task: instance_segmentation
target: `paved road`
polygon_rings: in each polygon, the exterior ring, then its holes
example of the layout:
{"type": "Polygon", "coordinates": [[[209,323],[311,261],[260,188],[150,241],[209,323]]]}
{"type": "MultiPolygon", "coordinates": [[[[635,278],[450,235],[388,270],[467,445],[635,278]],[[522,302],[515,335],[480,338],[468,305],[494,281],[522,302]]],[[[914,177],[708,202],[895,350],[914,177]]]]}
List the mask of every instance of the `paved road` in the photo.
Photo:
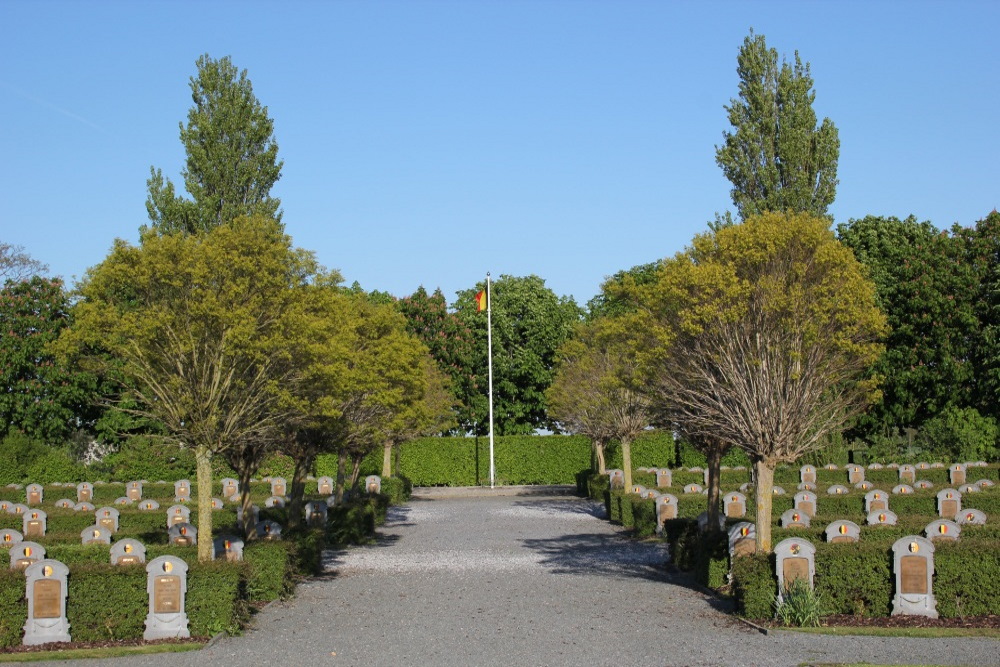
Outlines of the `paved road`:
{"type": "Polygon", "coordinates": [[[409,505],[392,509],[377,545],[326,554],[327,574],[301,585],[294,599],[273,604],[256,617],[254,628],[244,636],[225,639],[199,652],[114,661],[68,661],[61,665],[170,665],[176,667],[211,665],[431,665],[454,666],[481,665],[794,665],[839,662],[902,664],[981,665],[1000,664],[1000,642],[982,639],[937,640],[815,636],[781,632],[766,637],[723,614],[718,601],[690,586],[682,575],[667,572],[662,544],[631,541],[601,517],[603,508],[588,501],[567,498],[471,497],[411,501],[409,505]]]}

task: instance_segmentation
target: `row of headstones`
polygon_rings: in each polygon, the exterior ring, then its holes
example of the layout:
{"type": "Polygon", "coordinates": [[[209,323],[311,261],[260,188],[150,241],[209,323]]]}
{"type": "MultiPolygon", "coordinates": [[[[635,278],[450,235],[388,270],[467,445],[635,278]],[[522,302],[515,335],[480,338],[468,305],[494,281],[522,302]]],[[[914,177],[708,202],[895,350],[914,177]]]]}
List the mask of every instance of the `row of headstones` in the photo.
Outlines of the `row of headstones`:
{"type": "MultiPolygon", "coordinates": [[[[922,488],[930,488],[934,485],[930,482],[925,480],[917,481],[917,472],[936,468],[943,468],[945,464],[937,463],[933,464],[919,463],[915,465],[906,464],[902,465],[889,464],[889,468],[895,467],[898,471],[899,480],[910,485],[918,485],[922,488]]],[[[958,463],[948,466],[950,485],[955,486],[960,486],[967,483],[968,467],[987,467],[986,462],[964,463],[958,463]]],[[[848,474],[848,483],[860,488],[865,481],[865,468],[858,465],[850,464],[844,467],[848,474]]],[[[800,483],[805,484],[815,484],[817,475],[816,467],[809,465],[805,465],[800,468],[800,483]]],[[[875,470],[884,468],[881,464],[872,464],[867,468],[875,470]]],[[[978,484],[990,480],[979,480],[978,484]]],[[[832,468],[827,469],[836,469],[836,465],[832,468]]]]}
{"type": "MultiPolygon", "coordinates": [[[[114,504],[128,504],[142,500],[143,481],[133,481],[126,484],[126,495],[116,500],[114,504]]],[[[189,480],[179,480],[174,483],[175,502],[191,502],[191,484],[189,480]]],[[[27,505],[37,505],[42,503],[44,496],[44,488],[38,484],[30,484],[25,488],[27,505]]],[[[221,479],[223,500],[234,500],[239,494],[239,481],[231,478],[221,479]]],[[[271,485],[271,498],[285,498],[287,489],[286,479],[280,477],[266,478],[271,485]]],[[[93,498],[93,484],[85,481],[76,485],[77,503],[89,503],[93,498]]],[[[321,495],[331,495],[334,491],[334,482],[331,477],[325,476],[317,479],[317,492],[321,495]]],[[[375,474],[365,478],[365,490],[369,493],[381,493],[381,478],[375,474]]],[[[70,502],[65,499],[58,503],[70,502]]]]}
{"type": "MultiPolygon", "coordinates": [[[[932,539],[911,535],[899,539],[892,545],[895,586],[892,615],[916,615],[937,618],[936,600],[933,594],[934,552],[935,548],[932,539]]],[[[783,602],[783,594],[795,579],[803,579],[812,590],[815,576],[815,546],[807,540],[796,538],[788,538],[778,543],[774,550],[776,563],[775,568],[778,581],[778,603],[783,602]]],[[[729,534],[729,548],[731,560],[745,553],[753,553],[756,549],[753,525],[748,523],[734,525],[729,534]]]]}
{"type": "MultiPolygon", "coordinates": [[[[41,559],[30,562],[25,568],[28,611],[22,644],[33,645],[71,641],[70,626],[66,614],[69,568],[60,561],[44,558],[44,548],[34,545],[43,555],[41,559]]],[[[167,555],[151,560],[146,566],[149,602],[143,638],[147,640],[190,637],[185,606],[188,566],[182,559],[167,555]]],[[[144,547],[136,542],[133,553],[142,552],[142,561],[134,560],[129,562],[144,562],[144,547]]],[[[137,558],[137,556],[123,556],[120,558],[137,558]]]]}

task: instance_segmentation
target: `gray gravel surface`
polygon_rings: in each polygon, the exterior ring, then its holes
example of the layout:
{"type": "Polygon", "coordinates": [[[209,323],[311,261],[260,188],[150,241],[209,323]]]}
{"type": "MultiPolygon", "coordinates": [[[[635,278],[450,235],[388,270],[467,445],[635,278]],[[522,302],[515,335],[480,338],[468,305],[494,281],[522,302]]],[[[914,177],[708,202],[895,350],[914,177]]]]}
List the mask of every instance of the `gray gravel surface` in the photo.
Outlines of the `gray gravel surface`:
{"type": "Polygon", "coordinates": [[[376,545],[325,554],[326,574],[299,586],[295,599],[272,604],[255,618],[253,628],[243,636],[223,639],[200,651],[117,660],[68,661],[50,664],[99,666],[148,665],[270,665],[747,665],[776,666],[842,662],[954,665],[1000,665],[1000,642],[986,639],[897,639],[827,636],[780,632],[765,636],[724,614],[724,603],[704,593],[664,565],[667,557],[662,543],[634,541],[603,519],[603,507],[588,501],[562,497],[424,497],[392,510],[376,545]]]}

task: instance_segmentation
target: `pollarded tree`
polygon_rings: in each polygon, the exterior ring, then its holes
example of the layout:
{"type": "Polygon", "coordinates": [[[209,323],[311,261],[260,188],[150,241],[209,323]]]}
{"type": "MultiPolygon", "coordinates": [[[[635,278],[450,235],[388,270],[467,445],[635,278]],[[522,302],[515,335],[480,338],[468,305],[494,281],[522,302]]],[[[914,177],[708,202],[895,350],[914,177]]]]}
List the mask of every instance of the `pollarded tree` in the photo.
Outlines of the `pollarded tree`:
{"type": "Polygon", "coordinates": [[[0,241],[0,284],[9,281],[17,282],[29,279],[33,276],[40,276],[48,272],[48,266],[34,259],[24,251],[23,246],[17,246],[0,241]]]}
{"type": "Polygon", "coordinates": [[[184,232],[195,233],[208,230],[242,216],[262,216],[281,221],[280,199],[270,197],[270,190],[279,179],[283,163],[277,159],[278,146],[273,137],[273,122],[255,95],[245,70],[237,70],[228,56],[216,61],[206,54],[197,60],[198,73],[190,81],[194,106],[189,110],[187,127],[181,124],[180,135],[187,157],[182,175],[190,200],[178,195],[171,181],[165,178],[160,170],[151,167],[146,206],[153,228],[160,233],[184,232]]]}
{"type": "MultiPolygon", "coordinates": [[[[130,410],[161,422],[169,440],[193,448],[197,464],[199,533],[207,537],[199,543],[199,560],[211,559],[212,511],[212,456],[274,440],[290,414],[282,405],[281,396],[297,379],[293,346],[303,326],[302,290],[315,268],[310,256],[292,249],[278,222],[263,218],[243,218],[198,235],[144,233],[138,247],[118,240],[106,260],[91,270],[79,288],[81,300],[74,309],[75,323],[59,341],[70,352],[91,348],[108,351],[117,359],[116,370],[122,378],[122,397],[134,399],[130,410]]],[[[91,361],[102,364],[106,358],[98,357],[91,361]]]]}
{"type": "Polygon", "coordinates": [[[563,343],[558,352],[556,374],[546,393],[549,415],[565,430],[590,437],[592,444],[592,469],[602,475],[605,471],[604,446],[615,438],[621,442],[626,489],[632,485],[631,442],[651,424],[651,408],[649,400],[637,387],[637,369],[636,356],[624,334],[621,321],[604,318],[577,327],[575,336],[563,343]]]}
{"type": "Polygon", "coordinates": [[[783,61],[779,67],[777,50],[768,48],[763,35],[756,35],[751,31],[738,54],[739,96],[726,107],[733,132],[724,132],[724,145],[716,147],[716,160],[733,186],[731,196],[741,219],[768,211],[802,211],[823,217],[836,196],[839,137],[835,125],[827,118],[817,127],[813,105],[815,94],[808,64],[803,65],[796,51],[794,65],[783,61]]]}
{"type": "Polygon", "coordinates": [[[875,290],[852,253],[835,239],[825,219],[805,214],[771,214],[749,218],[745,223],[695,237],[690,249],[663,263],[658,281],[636,291],[648,347],[643,356],[649,385],[686,433],[698,438],[714,438],[746,450],[755,466],[758,550],[771,551],[771,506],[774,468],[820,446],[824,436],[845,426],[878,395],[867,371],[883,349],[878,339],[886,332],[885,318],[876,305],[875,290]]]}

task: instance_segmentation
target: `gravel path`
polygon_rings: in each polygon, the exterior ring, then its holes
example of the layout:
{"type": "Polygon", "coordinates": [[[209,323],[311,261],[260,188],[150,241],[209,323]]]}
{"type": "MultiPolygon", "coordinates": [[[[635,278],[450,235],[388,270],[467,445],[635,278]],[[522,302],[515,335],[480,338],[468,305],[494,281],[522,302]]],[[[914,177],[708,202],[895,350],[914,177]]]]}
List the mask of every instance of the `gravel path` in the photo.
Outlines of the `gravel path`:
{"type": "Polygon", "coordinates": [[[894,639],[826,636],[781,632],[765,636],[724,615],[717,600],[690,586],[686,578],[665,569],[666,554],[661,543],[632,541],[603,519],[603,508],[588,501],[558,497],[462,497],[415,500],[393,509],[376,545],[325,554],[326,574],[301,585],[294,599],[273,604],[257,616],[246,636],[224,639],[201,651],[118,660],[49,662],[60,665],[168,665],[179,667],[208,665],[504,665],[748,665],[775,666],[860,661],[891,664],[1000,665],[1000,642],[986,639],[894,639]]]}

